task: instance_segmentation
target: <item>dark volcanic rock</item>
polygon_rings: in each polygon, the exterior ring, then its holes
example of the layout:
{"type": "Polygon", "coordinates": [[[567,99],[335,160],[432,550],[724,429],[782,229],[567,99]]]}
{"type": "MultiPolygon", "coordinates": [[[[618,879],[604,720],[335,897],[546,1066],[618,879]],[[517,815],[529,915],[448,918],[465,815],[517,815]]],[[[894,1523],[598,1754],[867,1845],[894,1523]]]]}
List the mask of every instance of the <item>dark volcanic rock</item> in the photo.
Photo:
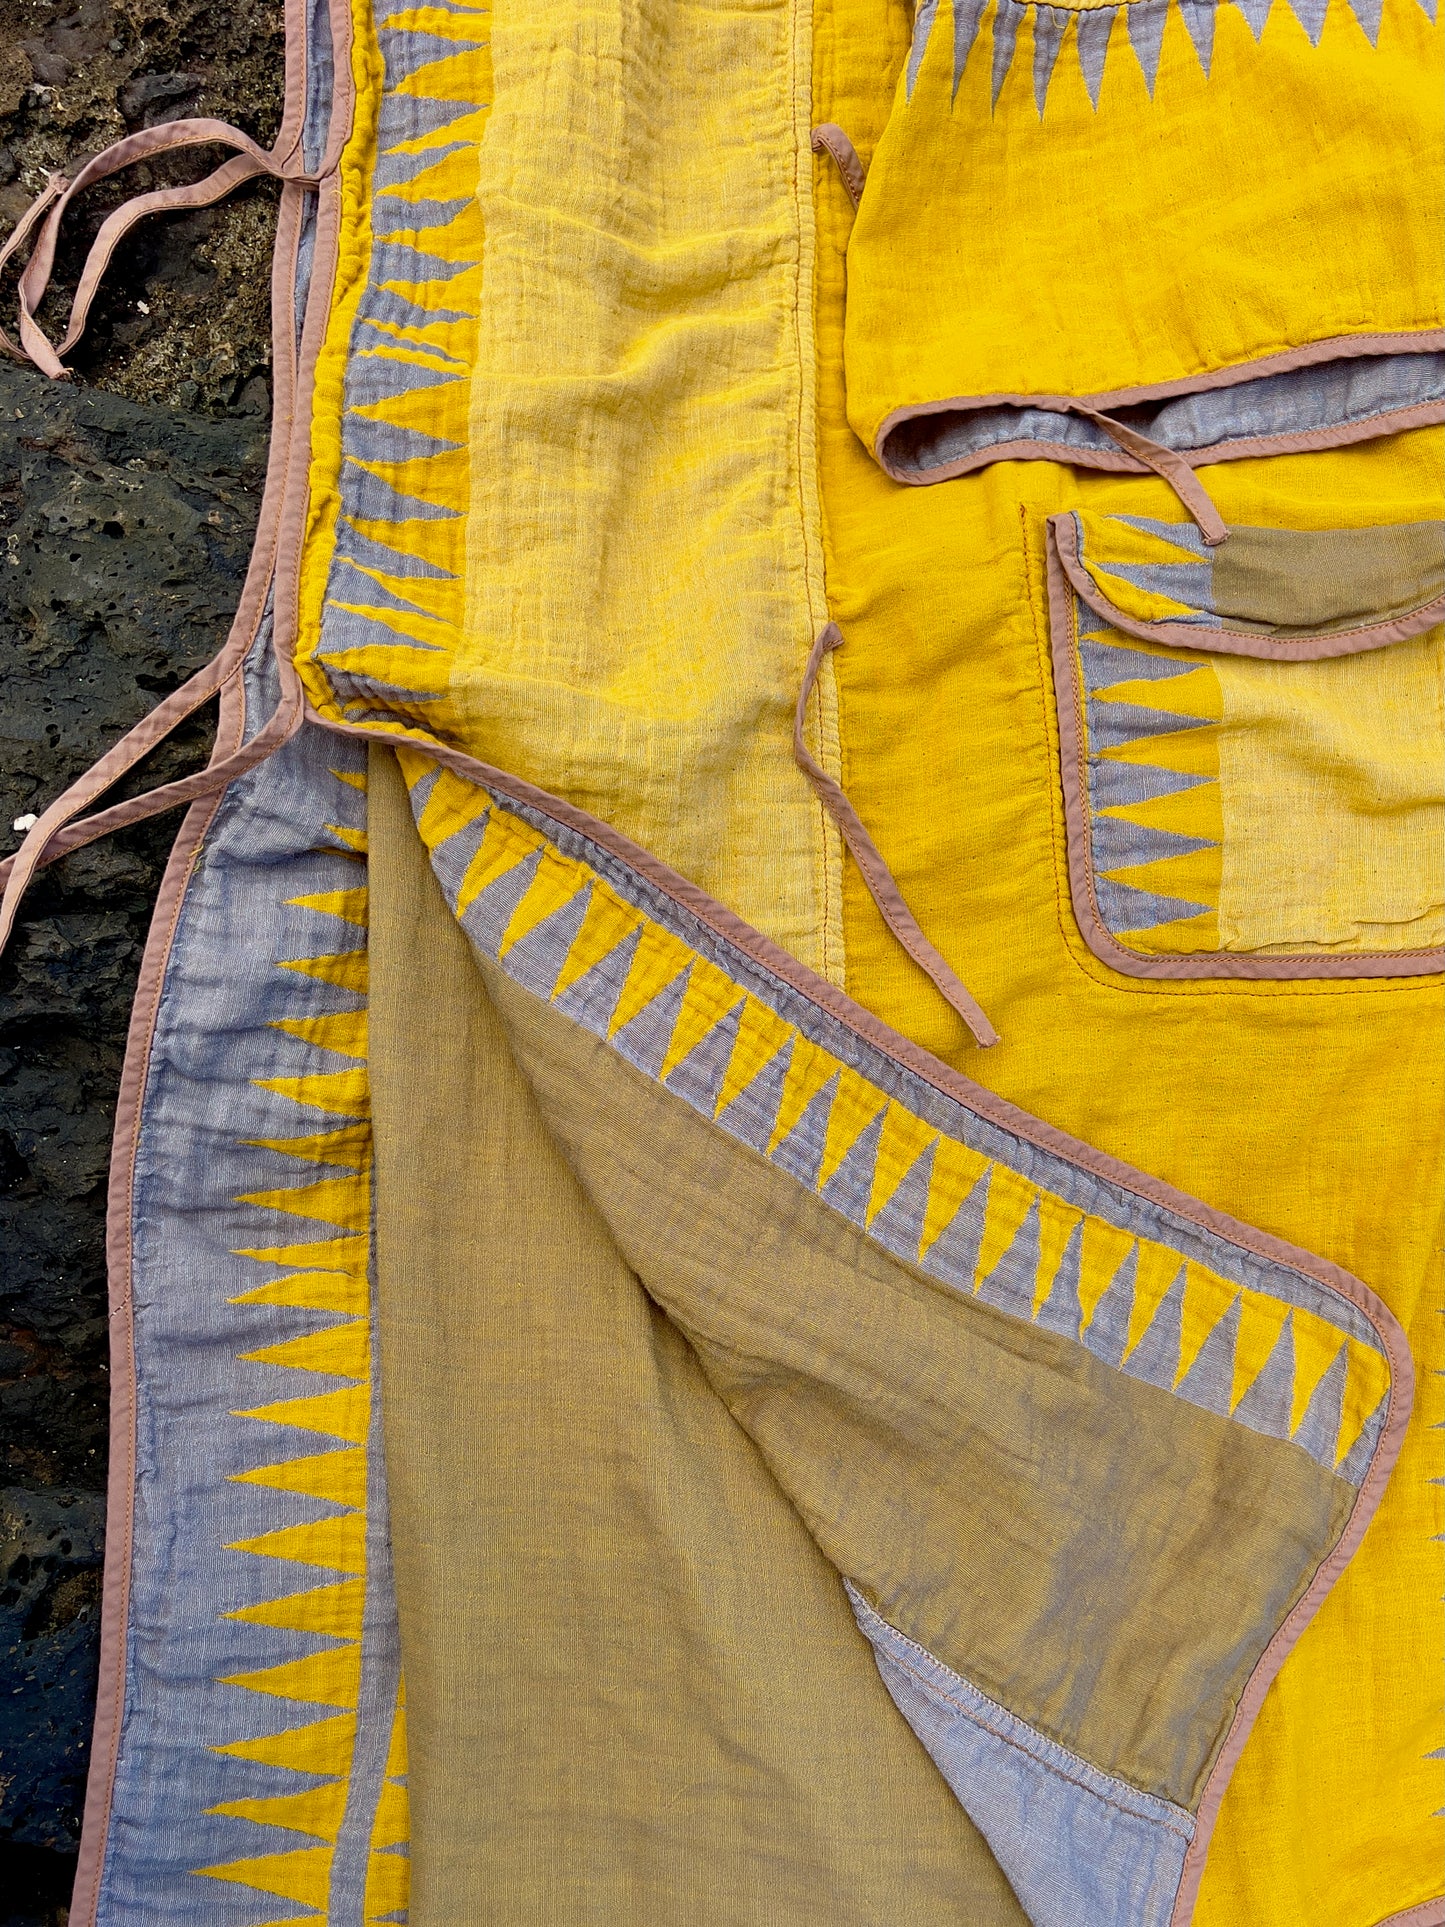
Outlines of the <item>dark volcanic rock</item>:
{"type": "Polygon", "coordinates": [[[20,1490],[0,1490],[0,1657],[8,1689],[0,1695],[0,1756],[6,1763],[5,1807],[15,1815],[8,1843],[32,1851],[74,1848],[74,1819],[83,1798],[95,1685],[95,1648],[100,1608],[103,1504],[98,1494],[71,1490],[20,1490]]]}
{"type": "MultiPolygon", "coordinates": [[[[58,385],[0,358],[0,856],[21,841],[12,824],[39,809],[222,644],[239,594],[259,508],[269,406],[268,278],[273,202],[265,185],[216,210],[146,223],[125,244],[74,364],[81,380],[58,385]]],[[[36,884],[0,973],[0,1927],[61,1927],[73,1871],[94,1689],[105,1467],[107,1386],[104,1208],[112,1113],[134,980],[175,817],[136,828],[68,859],[36,884]]],[[[280,6],[202,7],[193,0],[0,1],[0,235],[53,168],[75,162],[136,126],[204,112],[270,140],[280,116],[280,6]]],[[[104,213],[131,192],[200,173],[221,156],[155,163],[87,195],[61,253],[45,323],[57,337],[86,246],[104,213]]],[[[183,728],[113,797],[172,778],[204,759],[211,725],[204,714],[183,728]]],[[[0,288],[0,326],[14,317],[13,273],[0,288]]]]}

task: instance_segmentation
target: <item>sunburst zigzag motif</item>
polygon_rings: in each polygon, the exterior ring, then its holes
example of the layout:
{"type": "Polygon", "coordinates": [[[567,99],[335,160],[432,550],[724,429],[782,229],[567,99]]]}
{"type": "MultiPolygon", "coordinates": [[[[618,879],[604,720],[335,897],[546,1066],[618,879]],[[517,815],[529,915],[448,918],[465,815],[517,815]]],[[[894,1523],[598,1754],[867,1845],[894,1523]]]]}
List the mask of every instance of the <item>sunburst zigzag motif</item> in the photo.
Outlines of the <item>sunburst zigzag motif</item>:
{"type": "Polygon", "coordinates": [[[523,806],[504,803],[410,752],[402,754],[419,826],[449,900],[474,946],[521,986],[604,1040],[632,1065],[811,1190],[896,1255],[1001,1312],[1067,1334],[1107,1364],[1256,1430],[1287,1439],[1358,1485],[1388,1409],[1389,1369],[1372,1328],[1346,1303],[1295,1273],[1268,1269],[1229,1246],[1185,1234],[1173,1245],[1144,1225],[1127,1200],[1109,1217],[1095,1183],[1071,1196],[1068,1167],[1058,1167],[1055,1189],[1036,1175],[1043,1158],[1019,1145],[1017,1166],[996,1149],[942,1129],[793,1019],[783,987],[771,999],[755,969],[729,971],[723,945],[704,955],[640,878],[630,890],[613,859],[600,867],[543,829],[523,806]]]}
{"type": "Polygon", "coordinates": [[[378,21],[377,40],[384,67],[371,198],[369,269],[354,318],[346,376],[339,517],[317,652],[350,720],[366,720],[383,711],[421,724],[445,689],[464,611],[464,537],[469,494],[467,418],[482,278],[483,231],[477,195],[477,147],[487,116],[491,83],[488,9],[449,2],[386,11],[378,21]]]}
{"type": "MultiPolygon", "coordinates": [[[[1177,13],[1206,77],[1210,74],[1218,15],[1224,4],[1234,4],[1258,44],[1276,6],[1291,13],[1314,47],[1321,41],[1329,11],[1329,0],[1128,0],[1122,5],[1069,6],[1021,3],[1017,0],[954,0],[951,8],[953,89],[956,95],[970,56],[987,18],[990,28],[991,99],[996,104],[1013,65],[1027,25],[1035,105],[1041,117],[1066,42],[1070,40],[1093,108],[1098,109],[1107,59],[1113,49],[1127,46],[1153,98],[1170,13],[1177,13]]],[[[938,0],[921,0],[904,84],[910,99],[939,16],[938,0]]],[[[1372,49],[1378,42],[1384,0],[1336,0],[1347,8],[1372,49]]],[[[1416,0],[1433,22],[1435,0],[1416,0]]]]}
{"type": "Polygon", "coordinates": [[[1105,927],[1118,938],[1146,940],[1151,948],[1216,948],[1223,833],[1219,780],[1218,725],[1223,712],[1218,678],[1209,660],[1200,654],[1139,648],[1105,626],[1085,604],[1076,600],[1076,649],[1083,694],[1091,853],[1096,904],[1105,927]]]}
{"type": "MultiPolygon", "coordinates": [[[[269,1275],[233,1302],[288,1314],[275,1342],[240,1353],[241,1360],[302,1374],[300,1395],[235,1413],[253,1428],[262,1462],[233,1476],[236,1482],[287,1494],[296,1501],[294,1521],[230,1546],[257,1560],[256,1588],[269,1594],[267,1572],[307,1569],[302,1589],[235,1609],[227,1618],[291,1636],[288,1658],[224,1677],[219,1684],[257,1696],[258,1737],[219,1745],[214,1752],[284,1774],[275,1792],[223,1801],[207,1811],[263,1830],[268,1847],[279,1828],[306,1842],[282,1851],[257,1850],[194,1871],[200,1876],[308,1909],[304,1919],[355,1917],[357,1922],[404,1920],[407,1888],[404,1716],[399,1698],[379,1743],[388,1749],[368,1834],[350,1857],[354,1897],[337,1893],[338,1850],[369,1735],[359,1725],[368,1613],[368,1522],[371,1490],[370,1133],[367,1119],[366,888],[362,885],[291,900],[315,921],[316,949],[275,962],[305,996],[304,1013],[271,1020],[294,1072],[252,1080],[273,1099],[276,1134],[245,1140],[276,1159],[278,1184],[237,1199],[256,1213],[259,1241],[239,1252],[269,1275]],[[301,1220],[305,1234],[293,1242],[285,1236],[285,1221],[301,1220]],[[273,1460],[279,1431],[288,1448],[273,1460]],[[310,1314],[298,1333],[294,1313],[310,1314]]],[[[354,806],[323,828],[322,846],[352,858],[364,856],[365,832],[354,806]]],[[[331,775],[364,797],[364,777],[337,769],[331,775]]]]}

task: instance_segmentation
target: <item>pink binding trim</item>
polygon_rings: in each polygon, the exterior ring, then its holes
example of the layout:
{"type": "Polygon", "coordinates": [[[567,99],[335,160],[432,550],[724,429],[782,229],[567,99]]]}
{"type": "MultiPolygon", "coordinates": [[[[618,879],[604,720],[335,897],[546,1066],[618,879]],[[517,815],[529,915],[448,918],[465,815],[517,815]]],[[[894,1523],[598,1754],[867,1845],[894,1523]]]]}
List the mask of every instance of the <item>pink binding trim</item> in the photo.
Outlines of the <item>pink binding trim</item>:
{"type": "Polygon", "coordinates": [[[1330,1261],[1241,1222],[1047,1124],[959,1072],[880,1019],[611,825],[529,782],[429,737],[326,719],[307,704],[306,722],[334,735],[413,751],[433,760],[472,783],[530,807],[583,836],[625,863],[665,896],[766,971],[782,980],[873,1047],[968,1109],[1012,1134],[1265,1259],[1294,1268],[1354,1304],[1377,1330],[1382,1348],[1408,1384],[1414,1380],[1404,1333],[1391,1312],[1367,1285],[1330,1261]]]}
{"type": "Polygon", "coordinates": [[[1182,456],[1107,415],[1092,408],[1076,405],[1072,412],[1092,421],[1112,438],[1120,449],[1134,458],[1135,464],[1158,475],[1174,492],[1199,528],[1207,546],[1219,546],[1228,539],[1228,529],[1214,504],[1182,456]]]}
{"type": "Polygon", "coordinates": [[[1414,978],[1445,968],[1445,949],[1353,953],[1298,953],[1258,956],[1240,953],[1200,952],[1171,956],[1143,956],[1119,943],[1104,923],[1098,907],[1090,836],[1085,746],[1078,716],[1082,699],[1072,647],[1071,577],[1065,575],[1055,524],[1072,520],[1051,517],[1046,540],[1048,619],[1060,742],[1060,770],[1064,801],[1070,894],[1079,930],[1091,952],[1110,967],[1128,976],[1168,980],[1211,978],[1255,978],[1272,980],[1414,978]]]}
{"type": "Polygon", "coordinates": [[[1271,660],[1300,661],[1321,660],[1373,650],[1413,637],[1445,621],[1445,593],[1401,616],[1365,624],[1353,629],[1300,637],[1272,636],[1173,622],[1150,622],[1129,617],[1102,593],[1079,559],[1077,522],[1071,512],[1048,518],[1049,538],[1056,548],[1060,567],[1079,597],[1118,630],[1153,643],[1271,660]]]}
{"type": "Polygon", "coordinates": [[[283,680],[283,696],[274,714],[250,741],[228,754],[215,754],[203,770],[121,803],[76,824],[71,820],[138,762],[182,721],[241,675],[243,663],[229,640],[217,657],[145,717],[43,812],[17,852],[0,864],[4,888],[0,901],[0,954],[7,944],[21,900],[36,872],[62,856],[115,830],[218,793],[235,777],[256,766],[298,731],[302,720],[301,692],[292,664],[283,680]]]}
{"type": "Polygon", "coordinates": [[[938,950],[929,941],[906,904],[887,865],[840,785],[821,768],[806,747],[804,732],[807,705],[824,655],[841,646],[844,639],[836,623],[830,622],[818,633],[808,659],[795,709],[793,736],[793,755],[842,834],[877,907],[896,938],[965,1023],[979,1045],[987,1048],[1000,1040],[980,1006],[938,950]]]}
{"type": "Polygon", "coordinates": [[[1378,1923],[1376,1927],[1445,1927],[1445,1898],[1436,1898],[1413,1906],[1403,1911],[1391,1915],[1378,1923]]]}

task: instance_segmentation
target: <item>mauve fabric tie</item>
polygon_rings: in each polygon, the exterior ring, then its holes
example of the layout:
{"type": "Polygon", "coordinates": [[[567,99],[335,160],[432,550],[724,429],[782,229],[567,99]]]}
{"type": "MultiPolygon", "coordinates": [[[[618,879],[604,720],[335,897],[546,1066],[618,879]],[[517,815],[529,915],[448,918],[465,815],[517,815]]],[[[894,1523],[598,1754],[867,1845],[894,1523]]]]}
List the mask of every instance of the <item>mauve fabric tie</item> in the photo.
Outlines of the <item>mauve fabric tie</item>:
{"type": "Polygon", "coordinates": [[[1200,530],[1206,546],[1217,547],[1228,539],[1228,528],[1194,471],[1181,455],[1100,411],[1073,403],[1071,411],[1096,424],[1125,452],[1135,458],[1142,468],[1153,472],[1171,488],[1200,530]]]}
{"type": "Polygon", "coordinates": [[[319,186],[319,177],[305,172],[296,140],[283,152],[263,148],[244,132],[218,120],[204,118],[163,123],[122,138],[91,158],[72,178],[56,173],[0,248],[0,271],[41,222],[39,233],[19,281],[19,346],[0,330],[0,348],[18,360],[28,360],[53,380],[69,378],[61,359],[83,335],[93,298],[116,246],[134,224],[154,212],[211,206],[248,178],[264,175],[305,188],[319,186]],[[220,144],[238,151],[200,182],[142,193],[113,211],[101,226],[84,265],[66,334],[57,347],[48,340],[34,319],[50,282],[61,223],[71,201],[86,187],[154,154],[182,147],[220,144]]]}
{"type": "Polygon", "coordinates": [[[845,640],[836,623],[829,622],[820,632],[810,652],[795,710],[793,738],[794,756],[841,833],[876,904],[890,930],[964,1022],[979,1045],[989,1047],[1000,1040],[982,1009],[939,951],[929,941],[906,904],[887,865],[840,785],[824,771],[807,749],[804,738],[805,714],[823,658],[845,640]]]}
{"type": "Polygon", "coordinates": [[[304,718],[304,696],[292,665],[278,661],[283,693],[275,711],[254,737],[233,752],[214,759],[206,768],[76,822],[75,818],[172,732],[178,725],[241,673],[243,662],[229,644],[218,656],[150,712],[39,816],[16,853],[0,864],[0,954],[7,944],[21,900],[37,872],[59,858],[118,829],[216,794],[241,774],[264,761],[298,731],[304,718]]]}

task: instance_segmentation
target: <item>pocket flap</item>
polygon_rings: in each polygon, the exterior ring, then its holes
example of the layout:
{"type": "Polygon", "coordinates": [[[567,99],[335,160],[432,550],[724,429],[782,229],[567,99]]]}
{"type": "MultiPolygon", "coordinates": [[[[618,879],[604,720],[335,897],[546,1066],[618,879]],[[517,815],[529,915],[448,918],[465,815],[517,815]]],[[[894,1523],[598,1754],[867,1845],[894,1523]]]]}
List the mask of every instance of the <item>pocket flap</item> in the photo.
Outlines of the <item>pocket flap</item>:
{"type": "Polygon", "coordinates": [[[1209,548],[1193,523],[1074,511],[1050,518],[1050,538],[1058,563],[1076,594],[1112,627],[1142,639],[1182,647],[1280,660],[1306,660],[1358,653],[1406,639],[1445,620],[1445,521],[1430,520],[1319,530],[1235,526],[1226,543],[1209,548]]]}

